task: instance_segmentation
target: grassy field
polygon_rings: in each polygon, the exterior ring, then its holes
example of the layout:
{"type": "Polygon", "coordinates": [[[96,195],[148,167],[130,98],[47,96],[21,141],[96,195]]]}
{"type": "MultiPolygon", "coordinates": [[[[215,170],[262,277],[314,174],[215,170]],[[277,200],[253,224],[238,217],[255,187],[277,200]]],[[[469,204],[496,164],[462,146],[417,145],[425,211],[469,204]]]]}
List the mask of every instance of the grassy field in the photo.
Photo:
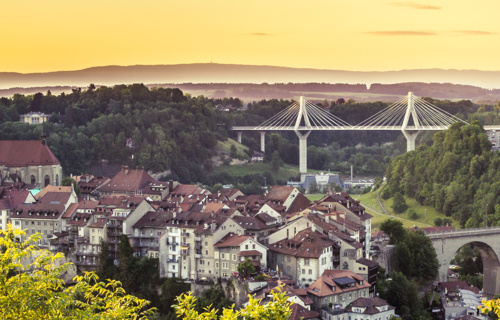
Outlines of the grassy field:
{"type": "MultiPolygon", "coordinates": [[[[406,211],[400,214],[395,214],[392,210],[393,199],[382,200],[384,206],[388,214],[383,214],[381,209],[379,208],[377,198],[378,190],[356,197],[366,209],[367,212],[373,215],[372,222],[372,230],[377,230],[384,221],[391,218],[400,220],[405,227],[412,227],[415,225],[419,227],[426,227],[434,226],[434,220],[437,218],[445,218],[446,216],[442,213],[437,212],[433,207],[425,206],[420,205],[415,199],[405,198],[408,208],[406,211]],[[413,209],[417,215],[417,219],[410,219],[410,209],[413,209]]],[[[453,226],[458,229],[460,224],[454,220],[453,226]]]]}
{"type": "Polygon", "coordinates": [[[240,156],[247,159],[249,158],[246,152],[249,148],[239,143],[235,140],[228,137],[227,141],[219,141],[218,140],[216,149],[221,151],[228,152],[229,154],[232,145],[236,146],[237,154],[240,156]]]}

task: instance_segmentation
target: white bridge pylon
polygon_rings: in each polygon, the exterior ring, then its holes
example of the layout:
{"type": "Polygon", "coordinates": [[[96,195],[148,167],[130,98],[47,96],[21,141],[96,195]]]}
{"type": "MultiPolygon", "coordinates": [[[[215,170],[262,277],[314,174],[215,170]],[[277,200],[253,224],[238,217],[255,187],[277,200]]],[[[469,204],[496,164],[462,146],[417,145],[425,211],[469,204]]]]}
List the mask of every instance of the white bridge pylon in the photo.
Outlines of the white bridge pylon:
{"type": "Polygon", "coordinates": [[[466,122],[435,106],[423,99],[415,96],[410,92],[406,96],[356,125],[352,125],[308,101],[303,96],[287,108],[257,126],[235,126],[232,130],[237,132],[238,140],[240,144],[242,131],[260,131],[261,137],[261,151],[265,152],[265,131],[294,131],[299,139],[299,168],[301,173],[307,173],[307,138],[312,130],[382,130],[401,131],[407,140],[407,151],[415,150],[415,139],[420,131],[431,130],[436,131],[445,130],[452,124],[456,122],[466,122]]]}

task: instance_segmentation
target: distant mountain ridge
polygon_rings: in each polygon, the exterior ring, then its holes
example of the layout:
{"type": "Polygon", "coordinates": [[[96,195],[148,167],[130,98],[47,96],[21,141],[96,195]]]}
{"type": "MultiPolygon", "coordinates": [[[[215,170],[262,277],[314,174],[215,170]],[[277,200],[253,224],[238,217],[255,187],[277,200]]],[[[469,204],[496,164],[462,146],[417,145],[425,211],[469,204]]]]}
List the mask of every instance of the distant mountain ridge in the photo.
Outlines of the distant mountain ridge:
{"type": "Polygon", "coordinates": [[[422,69],[391,71],[357,71],[314,69],[267,66],[225,64],[209,63],[195,63],[193,64],[158,65],[112,66],[95,67],[72,71],[62,71],[42,73],[30,73],[0,72],[0,89],[55,86],[76,86],[85,87],[92,83],[99,85],[106,85],[140,83],[148,84],[163,83],[312,83],[332,83],[365,84],[370,85],[375,83],[386,84],[409,82],[438,83],[448,83],[474,86],[491,89],[500,87],[500,71],[422,69]]]}

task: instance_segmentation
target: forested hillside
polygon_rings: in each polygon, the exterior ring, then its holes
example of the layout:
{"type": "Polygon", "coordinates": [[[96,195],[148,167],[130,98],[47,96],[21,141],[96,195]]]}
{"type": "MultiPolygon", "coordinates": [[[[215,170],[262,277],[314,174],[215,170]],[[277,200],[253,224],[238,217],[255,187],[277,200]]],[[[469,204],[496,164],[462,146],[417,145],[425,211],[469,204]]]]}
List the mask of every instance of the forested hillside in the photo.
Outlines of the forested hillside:
{"type": "MultiPolygon", "coordinates": [[[[79,174],[101,164],[103,160],[111,164],[137,166],[156,172],[171,170],[173,178],[185,183],[200,182],[207,184],[220,183],[237,183],[239,179],[228,175],[212,173],[211,157],[217,154],[216,143],[236,135],[230,130],[233,125],[257,125],[291,105],[293,100],[272,99],[250,102],[245,109],[240,98],[222,98],[212,99],[202,96],[194,97],[184,94],[180,89],[162,88],[149,88],[142,84],[108,86],[89,86],[83,90],[74,88],[67,94],[54,95],[49,92],[26,95],[16,94],[11,98],[0,98],[0,140],[40,139],[42,126],[19,123],[19,115],[40,111],[50,115],[50,121],[44,124],[45,133],[48,137],[47,143],[62,163],[64,174],[79,174]],[[231,112],[219,111],[217,105],[231,106],[231,112]]],[[[406,143],[400,132],[378,131],[365,132],[315,131],[308,138],[308,167],[312,169],[336,171],[347,174],[352,164],[357,175],[383,175],[390,159],[405,152],[406,143]]],[[[322,99],[314,102],[319,106],[352,124],[356,124],[389,105],[384,102],[357,103],[353,100],[330,100],[322,99]]],[[[266,140],[266,161],[272,160],[298,165],[298,141],[294,132],[268,133],[266,140]]],[[[454,102],[429,99],[431,102],[449,112],[465,119],[467,115],[478,110],[479,106],[465,100],[454,102]]],[[[261,149],[259,132],[245,132],[242,141],[248,148],[248,156],[261,149]]],[[[265,182],[262,173],[259,177],[251,176],[241,180],[247,184],[256,179],[261,184],[265,182]]],[[[422,134],[422,141],[429,142],[431,136],[422,134]]],[[[493,106],[481,106],[484,110],[492,112],[493,106]]]]}
{"type": "Polygon", "coordinates": [[[429,205],[459,221],[463,227],[480,227],[486,225],[486,218],[489,226],[500,225],[500,164],[499,153],[491,151],[491,145],[480,121],[475,121],[468,125],[457,123],[451,126],[448,130],[436,133],[433,138],[434,142],[432,146],[421,145],[416,151],[406,153],[392,160],[388,166],[386,173],[387,183],[383,196],[388,197],[401,191],[405,196],[417,199],[421,204],[429,205]]]}

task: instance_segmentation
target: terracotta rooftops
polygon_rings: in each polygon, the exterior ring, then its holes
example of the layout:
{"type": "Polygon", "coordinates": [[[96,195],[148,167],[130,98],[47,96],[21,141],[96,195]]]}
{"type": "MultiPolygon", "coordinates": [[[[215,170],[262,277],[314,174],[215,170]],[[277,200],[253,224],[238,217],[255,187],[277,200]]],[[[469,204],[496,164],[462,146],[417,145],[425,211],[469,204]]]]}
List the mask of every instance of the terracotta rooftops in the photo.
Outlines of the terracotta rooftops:
{"type": "Polygon", "coordinates": [[[306,289],[308,293],[320,297],[324,297],[332,295],[365,288],[369,288],[372,286],[361,276],[347,270],[325,270],[323,274],[306,289]]]}
{"type": "Polygon", "coordinates": [[[26,190],[19,190],[15,189],[11,190],[7,189],[4,189],[0,191],[0,199],[5,202],[6,209],[12,209],[16,207],[18,205],[25,202],[29,195],[30,195],[30,191],[26,190]]]}
{"type": "Polygon", "coordinates": [[[51,192],[57,192],[70,193],[72,189],[72,187],[70,186],[56,186],[48,185],[45,187],[33,197],[35,197],[35,199],[39,199],[43,197],[46,193],[51,192]]]}
{"type": "Polygon", "coordinates": [[[54,155],[51,151],[48,146],[39,141],[24,141],[20,140],[16,141],[0,141],[0,165],[4,165],[8,167],[21,167],[35,165],[55,165],[60,164],[59,160],[54,155]]]}
{"type": "Polygon", "coordinates": [[[44,197],[37,202],[33,204],[21,204],[17,206],[15,210],[18,211],[11,218],[22,218],[45,219],[58,219],[65,210],[65,206],[69,199],[71,193],[53,192],[48,192],[44,197]]]}
{"type": "Polygon", "coordinates": [[[116,174],[111,180],[102,186],[99,190],[106,192],[136,192],[141,190],[147,186],[152,182],[157,181],[149,175],[146,171],[142,170],[136,170],[128,169],[128,167],[124,167],[121,171],[116,174]]]}
{"type": "Polygon", "coordinates": [[[296,187],[290,186],[273,186],[269,192],[266,198],[272,201],[278,201],[282,202],[286,200],[290,194],[295,188],[296,187]]]}
{"type": "Polygon", "coordinates": [[[312,319],[316,319],[320,316],[318,312],[309,310],[306,308],[300,305],[300,304],[295,303],[290,306],[292,313],[288,319],[289,320],[294,320],[305,319],[303,320],[312,319]]]}
{"type": "Polygon", "coordinates": [[[310,227],[301,231],[294,237],[290,239],[285,239],[268,245],[268,249],[271,251],[288,255],[305,258],[319,258],[323,252],[324,249],[328,247],[337,246],[334,241],[330,240],[326,235],[323,235],[316,231],[314,233],[310,227]]]}
{"type": "Polygon", "coordinates": [[[379,263],[369,259],[365,258],[361,258],[355,261],[358,263],[364,265],[370,268],[376,267],[379,263]]]}
{"type": "Polygon", "coordinates": [[[232,233],[229,233],[215,244],[214,247],[219,247],[217,248],[223,247],[227,247],[238,246],[245,241],[251,237],[247,235],[240,236],[232,233]]]}
{"type": "Polygon", "coordinates": [[[242,251],[238,254],[241,256],[247,256],[262,255],[262,253],[256,250],[251,250],[247,251],[242,251]]]}
{"type": "Polygon", "coordinates": [[[306,197],[303,194],[299,193],[290,206],[287,211],[290,212],[299,212],[307,208],[311,205],[311,201],[306,197]]]}
{"type": "Polygon", "coordinates": [[[382,312],[376,307],[382,307],[387,306],[389,311],[390,310],[396,309],[388,304],[385,300],[378,297],[367,298],[361,297],[352,302],[352,304],[345,310],[351,312],[353,307],[360,308],[364,309],[363,314],[369,314],[371,315],[376,314],[382,312]]]}
{"type": "Polygon", "coordinates": [[[162,228],[166,227],[168,223],[173,217],[173,213],[171,212],[161,212],[149,211],[140,218],[133,226],[133,228],[153,227],[158,228],[162,228]]]}
{"type": "Polygon", "coordinates": [[[232,219],[240,226],[245,229],[248,230],[258,230],[267,228],[267,225],[261,220],[255,217],[238,216],[234,216],[232,219]]]}

